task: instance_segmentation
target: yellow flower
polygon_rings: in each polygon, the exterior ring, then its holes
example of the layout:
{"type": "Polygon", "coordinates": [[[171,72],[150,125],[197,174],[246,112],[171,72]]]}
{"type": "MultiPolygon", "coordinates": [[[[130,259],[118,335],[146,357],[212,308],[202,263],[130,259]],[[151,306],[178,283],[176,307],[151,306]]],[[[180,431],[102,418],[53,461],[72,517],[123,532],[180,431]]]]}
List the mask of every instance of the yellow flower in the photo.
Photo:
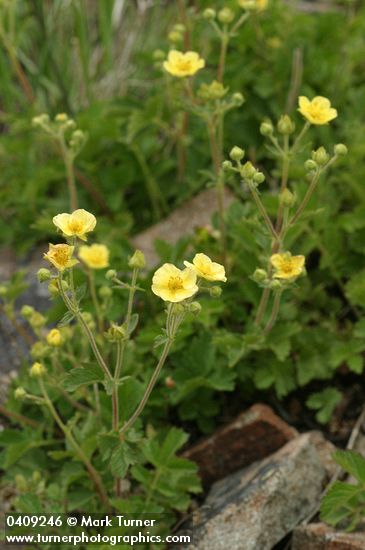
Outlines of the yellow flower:
{"type": "Polygon", "coordinates": [[[238,5],[242,8],[248,10],[253,10],[262,11],[266,9],[268,5],[268,0],[238,0],[238,5]]]}
{"type": "Polygon", "coordinates": [[[79,257],[89,268],[94,269],[101,269],[106,268],[109,264],[109,250],[105,245],[101,244],[93,244],[90,246],[84,245],[80,247],[79,253],[79,257]]]}
{"type": "Polygon", "coordinates": [[[198,277],[201,277],[209,281],[219,281],[226,282],[225,270],[224,266],[218,263],[214,262],[206,255],[202,253],[195,254],[192,264],[186,261],[184,263],[185,266],[193,269],[196,273],[198,277]]]}
{"type": "Polygon", "coordinates": [[[199,70],[205,66],[205,61],[200,57],[198,53],[191,51],[185,53],[175,50],[171,50],[168,55],[167,61],[163,62],[163,66],[166,71],[172,75],[180,78],[193,75],[199,70]]]}
{"type": "Polygon", "coordinates": [[[62,343],[62,337],[61,332],[57,329],[53,329],[47,334],[46,339],[48,344],[54,347],[59,347],[62,343]]]}
{"type": "Polygon", "coordinates": [[[327,98],[320,96],[315,97],[310,101],[306,96],[299,96],[299,106],[298,110],[311,124],[318,125],[322,125],[326,124],[337,117],[337,110],[331,107],[331,103],[327,98]]]}
{"type": "Polygon", "coordinates": [[[180,302],[194,295],[198,291],[198,287],[196,283],[197,276],[194,270],[187,268],[181,270],[172,264],[166,263],[154,273],[152,284],[152,289],[153,293],[160,297],[165,301],[172,302],[180,302]]]}
{"type": "Polygon", "coordinates": [[[79,209],[70,214],[66,213],[58,214],[53,218],[53,222],[63,233],[66,237],[76,236],[85,241],[87,240],[86,234],[94,229],[96,224],[96,219],[94,215],[83,209],[79,209]]]}
{"type": "Polygon", "coordinates": [[[59,271],[63,271],[68,268],[72,267],[79,262],[77,260],[72,258],[74,247],[66,244],[56,244],[58,245],[49,244],[49,249],[48,253],[44,254],[44,258],[56,267],[59,271]]]}
{"type": "Polygon", "coordinates": [[[291,256],[290,252],[284,252],[286,253],[276,254],[272,255],[270,259],[271,263],[275,270],[274,274],[274,278],[281,279],[293,279],[297,277],[302,274],[304,268],[305,260],[305,256],[301,255],[295,256],[291,256]]]}

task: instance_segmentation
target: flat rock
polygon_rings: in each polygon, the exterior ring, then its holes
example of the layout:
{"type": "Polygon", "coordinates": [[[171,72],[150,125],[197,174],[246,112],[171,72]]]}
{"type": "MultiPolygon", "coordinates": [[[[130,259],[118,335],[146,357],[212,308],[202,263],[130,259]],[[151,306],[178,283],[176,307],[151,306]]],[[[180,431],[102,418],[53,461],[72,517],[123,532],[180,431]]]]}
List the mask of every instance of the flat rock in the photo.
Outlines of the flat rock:
{"type": "Polygon", "coordinates": [[[226,477],[213,485],[204,505],[194,514],[193,543],[189,550],[269,550],[289,533],[317,507],[327,475],[326,469],[313,439],[313,433],[301,435],[290,441],[278,451],[265,459],[226,477]]]}
{"type": "Polygon", "coordinates": [[[209,486],[213,482],[218,480],[239,469],[264,458],[276,451],[289,441],[298,435],[297,431],[276,415],[270,407],[262,404],[256,404],[241,414],[233,421],[217,431],[211,436],[202,440],[184,452],[183,456],[197,463],[199,468],[199,473],[205,486],[209,486]]]}
{"type": "MultiPolygon", "coordinates": [[[[215,189],[208,189],[200,193],[186,202],[181,206],[177,208],[165,219],[135,236],[132,240],[133,246],[141,250],[145,254],[148,267],[152,268],[158,263],[159,259],[155,249],[155,241],[158,239],[174,245],[180,238],[193,233],[196,229],[210,224],[212,216],[217,210],[217,199],[215,189]]],[[[227,188],[225,191],[225,208],[233,201],[233,195],[227,188]]]]}
{"type": "Polygon", "coordinates": [[[297,527],[294,531],[291,550],[365,550],[365,533],[346,533],[338,531],[323,523],[317,523],[297,527]]]}

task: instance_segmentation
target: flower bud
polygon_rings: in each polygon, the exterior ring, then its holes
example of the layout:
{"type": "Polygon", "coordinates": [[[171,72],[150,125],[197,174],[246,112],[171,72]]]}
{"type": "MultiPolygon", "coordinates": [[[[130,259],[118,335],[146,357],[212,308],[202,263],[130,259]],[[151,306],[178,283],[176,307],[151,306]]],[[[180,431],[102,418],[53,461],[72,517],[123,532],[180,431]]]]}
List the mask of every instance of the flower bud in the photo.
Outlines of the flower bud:
{"type": "Polygon", "coordinates": [[[112,269],[111,269],[106,272],[105,277],[108,280],[112,280],[117,277],[117,273],[116,270],[112,269]]]}
{"type": "Polygon", "coordinates": [[[295,130],[295,124],[287,114],[281,116],[278,122],[277,126],[279,133],[283,134],[284,135],[288,135],[292,134],[295,130]]]}
{"type": "Polygon", "coordinates": [[[274,128],[271,122],[272,121],[263,121],[260,126],[260,133],[264,136],[272,136],[274,131],[274,128]]]}
{"type": "Polygon", "coordinates": [[[229,154],[230,158],[234,161],[239,161],[243,159],[245,155],[245,151],[237,146],[234,146],[231,150],[229,154]]]}
{"type": "Polygon", "coordinates": [[[47,281],[51,278],[51,273],[48,269],[44,268],[42,268],[38,270],[37,275],[38,281],[41,283],[47,281]]]}
{"type": "Polygon", "coordinates": [[[212,20],[216,18],[216,12],[215,10],[211,8],[208,8],[204,10],[203,14],[203,18],[207,20],[212,20]]]}
{"type": "Polygon", "coordinates": [[[28,321],[32,328],[36,329],[39,328],[43,327],[45,325],[46,321],[45,317],[40,313],[36,311],[33,313],[28,320],[28,321]]]}
{"type": "Polygon", "coordinates": [[[177,315],[184,313],[185,309],[184,305],[180,303],[174,303],[172,311],[172,314],[177,315]]]}
{"type": "Polygon", "coordinates": [[[24,399],[26,395],[26,391],[22,387],[18,387],[15,391],[14,393],[15,399],[20,400],[20,401],[24,399]]]}
{"type": "Polygon", "coordinates": [[[348,152],[347,146],[341,143],[340,144],[336,144],[334,147],[334,154],[338,156],[346,156],[348,152]]]}
{"type": "Polygon", "coordinates": [[[49,115],[47,114],[41,114],[41,115],[33,117],[32,120],[32,124],[34,127],[38,127],[43,126],[49,124],[49,115]]]}
{"type": "Polygon", "coordinates": [[[229,171],[233,169],[233,165],[231,161],[227,160],[226,160],[222,162],[222,167],[224,171],[229,171]]]}
{"type": "Polygon", "coordinates": [[[195,301],[194,301],[190,303],[188,307],[188,311],[194,315],[198,315],[201,311],[202,307],[199,302],[195,301]]]}
{"type": "Polygon", "coordinates": [[[113,293],[111,288],[108,287],[108,286],[102,285],[104,286],[101,286],[98,292],[100,297],[104,299],[111,297],[113,293]]]}
{"type": "Polygon", "coordinates": [[[261,172],[256,172],[253,177],[253,181],[258,185],[264,182],[265,181],[265,177],[263,173],[261,172]]]}
{"type": "Polygon", "coordinates": [[[30,353],[32,358],[35,359],[41,359],[45,357],[48,354],[49,348],[39,341],[36,341],[31,348],[30,353]]]}
{"type": "Polygon", "coordinates": [[[25,305],[21,308],[20,312],[23,317],[27,318],[31,316],[32,316],[35,311],[33,307],[29,305],[25,305]]]}
{"type": "Polygon", "coordinates": [[[221,287],[217,286],[214,286],[210,288],[209,291],[211,297],[215,297],[217,298],[221,296],[222,292],[222,291],[221,287]]]}
{"type": "Polygon", "coordinates": [[[146,266],[146,262],[145,257],[142,251],[138,250],[136,250],[133,255],[129,260],[128,263],[129,267],[133,268],[142,269],[146,266]]]}
{"type": "Polygon", "coordinates": [[[94,328],[95,327],[95,323],[93,317],[91,313],[86,311],[83,311],[81,314],[84,320],[90,328],[94,328]]]}
{"type": "Polygon", "coordinates": [[[294,205],[296,201],[296,197],[290,190],[286,188],[280,195],[279,198],[280,204],[286,208],[292,208],[294,205]]]}
{"type": "Polygon", "coordinates": [[[243,179],[248,180],[252,180],[255,175],[257,171],[250,161],[247,161],[242,167],[240,171],[240,173],[243,179]]]}
{"type": "Polygon", "coordinates": [[[86,135],[83,131],[78,129],[73,132],[71,136],[69,144],[74,149],[79,149],[83,146],[86,141],[86,135]]]}
{"type": "Polygon", "coordinates": [[[168,34],[168,40],[173,43],[177,43],[182,42],[183,38],[183,36],[180,32],[172,31],[168,34]]]}
{"type": "Polygon", "coordinates": [[[124,327],[122,325],[112,324],[108,330],[108,331],[104,333],[105,336],[107,340],[111,342],[115,342],[123,340],[126,336],[126,332],[124,327]]]}
{"type": "Polygon", "coordinates": [[[305,163],[305,168],[307,171],[316,170],[318,166],[317,167],[317,163],[313,160],[312,159],[308,159],[305,163]]]}
{"type": "Polygon", "coordinates": [[[323,146],[322,146],[317,149],[317,150],[312,152],[312,159],[320,166],[321,166],[325,165],[328,161],[330,157],[326,150],[323,146]]]}
{"type": "Polygon", "coordinates": [[[273,279],[270,283],[270,288],[275,291],[276,290],[280,290],[282,287],[282,283],[277,279],[273,279]]]}
{"type": "Polygon", "coordinates": [[[6,296],[7,292],[8,291],[6,286],[4,285],[0,285],[0,296],[6,296]]]}
{"type": "Polygon", "coordinates": [[[267,273],[264,269],[258,268],[256,268],[252,276],[252,279],[256,282],[260,283],[265,281],[268,277],[267,273]]]}
{"type": "Polygon", "coordinates": [[[62,123],[66,122],[68,119],[68,115],[65,113],[60,113],[55,116],[55,122],[62,123]]]}
{"type": "Polygon", "coordinates": [[[166,57],[166,55],[164,51],[160,49],[156,49],[153,53],[153,59],[156,61],[163,61],[166,57]]]}
{"type": "Polygon", "coordinates": [[[184,24],[178,23],[174,25],[173,30],[177,32],[184,33],[186,30],[186,26],[184,24]]]}
{"type": "Polygon", "coordinates": [[[199,88],[197,93],[198,97],[206,101],[213,101],[221,99],[227,94],[228,88],[225,88],[222,83],[215,80],[213,80],[210,84],[202,83],[199,88]]]}
{"type": "Polygon", "coordinates": [[[245,102],[245,97],[239,92],[235,92],[232,96],[232,101],[235,105],[239,107],[240,106],[245,102]]]}
{"type": "Polygon", "coordinates": [[[218,19],[221,23],[226,24],[228,24],[232,22],[234,18],[234,12],[230,9],[226,7],[226,8],[221,9],[218,13],[218,19]]]}
{"type": "Polygon", "coordinates": [[[46,370],[43,364],[39,363],[40,362],[35,362],[32,366],[30,370],[30,375],[31,377],[38,378],[42,377],[46,374],[46,370]]]}
{"type": "Polygon", "coordinates": [[[61,346],[62,342],[62,337],[61,332],[57,329],[53,329],[47,334],[46,339],[47,343],[53,347],[57,347],[61,346]]]}

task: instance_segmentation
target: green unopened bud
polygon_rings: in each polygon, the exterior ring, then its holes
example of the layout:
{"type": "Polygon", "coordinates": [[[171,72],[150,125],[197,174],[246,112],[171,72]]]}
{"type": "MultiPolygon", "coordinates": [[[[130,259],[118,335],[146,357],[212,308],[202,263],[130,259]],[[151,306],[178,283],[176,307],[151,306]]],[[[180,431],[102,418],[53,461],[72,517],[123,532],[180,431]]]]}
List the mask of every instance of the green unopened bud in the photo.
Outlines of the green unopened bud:
{"type": "Polygon", "coordinates": [[[328,162],[330,157],[326,150],[323,146],[322,146],[317,149],[317,150],[312,152],[312,158],[319,166],[323,166],[324,165],[328,162]]]}
{"type": "Polygon", "coordinates": [[[133,268],[142,269],[146,266],[146,262],[145,257],[142,251],[138,250],[136,250],[133,255],[129,260],[128,263],[129,267],[133,268]]]}
{"type": "Polygon", "coordinates": [[[314,160],[310,159],[308,159],[305,163],[304,165],[306,170],[309,171],[316,170],[318,166],[317,167],[317,163],[314,160]]]}
{"type": "Polygon", "coordinates": [[[231,150],[229,154],[230,158],[234,161],[239,161],[243,159],[245,155],[245,151],[237,146],[234,146],[231,150]]]}
{"type": "Polygon", "coordinates": [[[262,283],[265,281],[267,281],[268,275],[267,277],[267,273],[265,270],[258,267],[259,268],[256,268],[252,275],[252,279],[257,283],[262,283]]]}
{"type": "Polygon", "coordinates": [[[226,24],[228,24],[232,22],[235,16],[233,11],[227,7],[222,9],[218,12],[218,19],[221,23],[226,24]]]}
{"type": "Polygon", "coordinates": [[[247,161],[242,167],[240,171],[240,173],[243,179],[246,180],[252,180],[255,175],[257,171],[250,161],[247,161]]]}
{"type": "Polygon", "coordinates": [[[195,301],[194,301],[189,304],[188,309],[189,312],[195,315],[197,315],[201,312],[202,308],[202,307],[199,302],[195,301]]]}
{"type": "Polygon", "coordinates": [[[216,12],[215,10],[211,8],[208,8],[204,10],[203,14],[203,18],[207,20],[212,20],[216,18],[216,12]]]}
{"type": "Polygon", "coordinates": [[[48,114],[41,114],[41,115],[33,117],[32,121],[32,125],[35,127],[40,127],[49,124],[50,119],[48,114]]]}
{"type": "Polygon", "coordinates": [[[113,269],[111,269],[106,272],[105,277],[108,280],[112,280],[116,278],[117,276],[117,271],[113,269]]]}
{"type": "Polygon", "coordinates": [[[95,327],[95,323],[92,314],[89,312],[85,311],[81,313],[81,314],[84,320],[90,328],[94,328],[95,327]]]}
{"type": "Polygon", "coordinates": [[[233,165],[231,161],[227,160],[226,160],[222,162],[222,167],[224,171],[229,171],[233,169],[233,165]]]}
{"type": "Polygon", "coordinates": [[[239,107],[240,106],[245,102],[245,99],[242,93],[238,92],[234,92],[236,93],[232,94],[232,101],[235,105],[239,107]]]}
{"type": "Polygon", "coordinates": [[[348,150],[347,146],[341,143],[340,144],[336,144],[334,147],[334,154],[338,156],[345,156],[348,154],[348,150]]]}
{"type": "Polygon", "coordinates": [[[40,362],[35,362],[30,369],[30,376],[35,378],[39,378],[44,376],[46,373],[46,369],[43,364],[39,363],[40,362]]]}
{"type": "Polygon", "coordinates": [[[29,305],[25,305],[21,308],[20,312],[23,317],[27,318],[32,316],[35,311],[33,307],[29,305]]]}
{"type": "Polygon", "coordinates": [[[22,387],[18,387],[15,391],[14,394],[15,398],[20,401],[24,399],[26,395],[26,391],[22,387]]]}
{"type": "Polygon", "coordinates": [[[295,130],[295,124],[287,114],[281,116],[278,122],[277,126],[279,133],[283,134],[284,135],[288,135],[292,134],[295,130]]]}
{"type": "Polygon", "coordinates": [[[7,287],[4,285],[0,285],[0,296],[6,296],[6,295],[8,291],[7,287]]]}
{"type": "Polygon", "coordinates": [[[270,288],[274,291],[276,290],[280,290],[282,287],[282,283],[277,279],[273,279],[270,283],[270,288]]]}
{"type": "Polygon", "coordinates": [[[120,325],[114,324],[112,324],[108,330],[108,331],[104,333],[107,340],[111,342],[115,342],[123,340],[126,336],[126,332],[124,327],[120,325]]]}
{"type": "Polygon", "coordinates": [[[45,325],[46,321],[45,317],[40,313],[36,311],[34,311],[34,312],[30,317],[28,320],[29,324],[35,329],[43,327],[45,325]]]}
{"type": "Polygon", "coordinates": [[[260,126],[260,133],[264,136],[272,136],[274,131],[274,128],[271,122],[269,121],[263,121],[260,126]]]}
{"type": "Polygon", "coordinates": [[[51,273],[48,269],[44,268],[42,268],[38,270],[37,275],[38,281],[41,283],[47,281],[51,278],[51,273]]]}
{"type": "Polygon", "coordinates": [[[217,298],[221,296],[222,292],[222,291],[221,287],[217,286],[214,286],[209,289],[210,295],[212,297],[213,297],[217,298]]]}
{"type": "Polygon", "coordinates": [[[50,348],[41,342],[39,341],[35,342],[31,348],[30,353],[32,358],[35,359],[41,359],[45,357],[48,353],[50,348]]]}
{"type": "Polygon", "coordinates": [[[105,299],[111,297],[113,293],[112,289],[109,287],[104,285],[102,286],[101,286],[98,292],[100,297],[103,299],[105,299]]]}
{"type": "Polygon", "coordinates": [[[86,135],[83,131],[78,129],[73,132],[70,139],[70,147],[74,149],[79,149],[85,144],[86,140],[86,135]]]}
{"type": "Polygon", "coordinates": [[[296,197],[295,196],[290,190],[286,188],[281,194],[280,192],[279,200],[283,207],[288,208],[292,208],[294,205],[296,201],[296,197]]]}
{"type": "Polygon", "coordinates": [[[184,33],[186,30],[186,26],[184,24],[178,23],[174,25],[173,30],[177,32],[184,33]]]}
{"type": "Polygon", "coordinates": [[[252,276],[252,279],[257,282],[260,283],[265,281],[266,279],[267,281],[268,276],[267,272],[263,269],[259,268],[256,268],[252,276]]]}
{"type": "Polygon", "coordinates": [[[228,88],[225,88],[222,83],[215,80],[213,80],[210,84],[202,83],[199,88],[197,93],[198,97],[206,101],[215,101],[221,99],[227,94],[228,88]]]}
{"type": "Polygon", "coordinates": [[[253,181],[258,185],[264,182],[265,181],[265,177],[263,173],[261,172],[256,172],[253,177],[253,181]]]}
{"type": "Polygon", "coordinates": [[[165,59],[166,57],[166,55],[164,51],[160,49],[156,49],[153,53],[153,59],[156,61],[161,61],[165,59]]]}
{"type": "Polygon", "coordinates": [[[180,32],[172,31],[168,34],[168,40],[173,43],[178,43],[183,41],[183,36],[180,32]]]}
{"type": "Polygon", "coordinates": [[[173,307],[172,312],[174,315],[178,315],[182,313],[184,313],[185,309],[184,305],[180,303],[175,303],[173,307]]]}

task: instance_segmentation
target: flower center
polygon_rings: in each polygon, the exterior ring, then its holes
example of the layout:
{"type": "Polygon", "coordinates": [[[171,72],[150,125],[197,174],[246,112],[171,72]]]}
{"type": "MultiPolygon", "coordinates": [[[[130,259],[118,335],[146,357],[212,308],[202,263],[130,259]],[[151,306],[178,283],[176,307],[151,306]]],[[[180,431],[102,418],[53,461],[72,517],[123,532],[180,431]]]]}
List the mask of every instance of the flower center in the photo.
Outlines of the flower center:
{"type": "Polygon", "coordinates": [[[178,290],[183,289],[183,281],[181,277],[179,276],[170,276],[168,283],[168,286],[169,290],[173,291],[177,291],[178,290]]]}
{"type": "Polygon", "coordinates": [[[177,66],[178,70],[183,71],[190,71],[191,67],[191,61],[182,59],[177,62],[177,66]]]}
{"type": "Polygon", "coordinates": [[[55,261],[60,265],[66,265],[69,259],[68,248],[63,245],[61,245],[61,247],[52,250],[52,255],[55,261]]]}
{"type": "Polygon", "coordinates": [[[285,274],[291,273],[293,268],[292,263],[290,260],[283,260],[281,265],[281,269],[285,274]]]}
{"type": "Polygon", "coordinates": [[[81,221],[72,219],[69,222],[68,227],[69,225],[69,230],[73,233],[78,233],[82,232],[83,228],[83,224],[81,221]]]}

